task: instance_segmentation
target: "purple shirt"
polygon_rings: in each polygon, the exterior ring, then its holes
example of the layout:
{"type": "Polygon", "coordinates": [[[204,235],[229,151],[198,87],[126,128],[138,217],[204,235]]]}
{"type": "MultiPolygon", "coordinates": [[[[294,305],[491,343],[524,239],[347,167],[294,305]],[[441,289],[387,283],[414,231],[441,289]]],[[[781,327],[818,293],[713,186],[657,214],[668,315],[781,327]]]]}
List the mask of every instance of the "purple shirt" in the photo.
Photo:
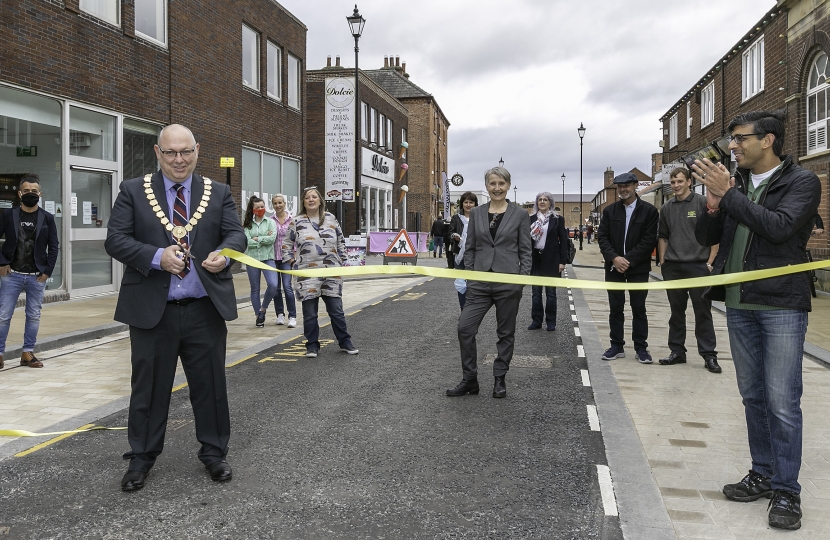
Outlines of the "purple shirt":
{"type": "MultiPolygon", "coordinates": [[[[191,259],[189,272],[182,280],[176,275],[171,274],[167,300],[177,300],[187,298],[200,298],[208,295],[193,265],[198,264],[195,259],[191,259]]],[[[168,205],[168,219],[173,223],[173,210],[179,183],[174,182],[163,175],[166,197],[168,205]]],[[[188,219],[191,214],[190,207],[192,175],[180,184],[184,186],[184,196],[188,219]]],[[[163,249],[159,247],[151,263],[152,269],[163,271],[160,265],[163,249]]],[[[171,244],[173,243],[172,235],[170,236],[171,244]]]]}

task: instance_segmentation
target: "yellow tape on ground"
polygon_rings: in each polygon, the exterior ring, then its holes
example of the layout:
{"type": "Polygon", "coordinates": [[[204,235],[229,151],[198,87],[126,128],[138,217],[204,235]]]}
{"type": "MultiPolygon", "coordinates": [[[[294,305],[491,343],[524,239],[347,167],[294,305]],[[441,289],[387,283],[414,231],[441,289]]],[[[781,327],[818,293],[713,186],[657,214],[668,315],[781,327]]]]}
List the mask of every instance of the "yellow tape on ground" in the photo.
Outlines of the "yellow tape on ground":
{"type": "Polygon", "coordinates": [[[413,274],[452,279],[462,279],[498,283],[603,290],[660,290],[694,288],[740,283],[830,267],[830,261],[818,261],[769,269],[705,277],[643,283],[625,283],[585,280],[577,280],[548,277],[448,269],[413,265],[399,266],[374,265],[345,267],[331,267],[300,270],[278,270],[237,251],[223,248],[220,254],[250,266],[264,270],[281,272],[301,277],[335,277],[369,275],[402,275],[413,274]]]}
{"type": "Polygon", "coordinates": [[[42,433],[36,433],[23,430],[0,430],[0,436],[5,437],[31,437],[50,436],[72,434],[93,431],[118,430],[124,430],[128,428],[124,427],[114,427],[92,426],[92,427],[80,429],[65,431],[42,433]]]}

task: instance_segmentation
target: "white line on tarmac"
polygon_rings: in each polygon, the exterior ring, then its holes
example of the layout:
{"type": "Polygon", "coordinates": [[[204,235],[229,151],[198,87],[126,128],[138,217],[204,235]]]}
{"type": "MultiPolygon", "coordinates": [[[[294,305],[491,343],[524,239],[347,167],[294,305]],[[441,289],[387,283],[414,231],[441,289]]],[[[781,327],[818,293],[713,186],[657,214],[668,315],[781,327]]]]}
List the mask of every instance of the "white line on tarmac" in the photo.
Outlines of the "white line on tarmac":
{"type": "Polygon", "coordinates": [[[575,311],[575,307],[574,304],[570,304],[570,309],[571,311],[575,311]]]}
{"type": "Polygon", "coordinates": [[[576,315],[572,315],[572,321],[574,322],[578,322],[578,319],[576,315]]]}
{"type": "Polygon", "coordinates": [[[574,327],[575,338],[576,337],[581,337],[581,335],[579,327],[574,327]]]}
{"type": "Polygon", "coordinates": [[[605,465],[599,465],[598,463],[597,468],[598,480],[600,487],[604,510],[606,516],[617,516],[618,512],[609,467],[605,465]]]}
{"type": "Polygon", "coordinates": [[[585,353],[583,345],[579,344],[581,345],[577,345],[577,357],[580,358],[585,358],[585,353]]]}
{"type": "Polygon", "coordinates": [[[584,369],[581,370],[581,375],[583,386],[588,387],[592,386],[591,385],[590,378],[588,370],[584,369]]]}
{"type": "Polygon", "coordinates": [[[569,295],[568,300],[571,302],[573,302],[573,296],[569,295]]]}
{"type": "Polygon", "coordinates": [[[599,420],[596,407],[595,405],[587,405],[587,411],[589,422],[590,429],[593,431],[600,431],[600,427],[599,420]]]}

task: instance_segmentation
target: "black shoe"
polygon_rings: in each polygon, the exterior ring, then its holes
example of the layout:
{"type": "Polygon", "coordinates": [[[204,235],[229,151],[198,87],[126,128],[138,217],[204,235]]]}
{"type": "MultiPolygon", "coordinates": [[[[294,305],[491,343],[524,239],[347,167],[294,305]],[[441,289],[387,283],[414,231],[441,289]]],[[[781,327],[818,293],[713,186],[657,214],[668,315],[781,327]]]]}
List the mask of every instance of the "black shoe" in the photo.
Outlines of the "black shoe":
{"type": "Polygon", "coordinates": [[[351,355],[355,355],[359,353],[359,350],[350,342],[345,345],[341,346],[341,350],[351,355]]]}
{"type": "Polygon", "coordinates": [[[257,315],[255,326],[259,328],[263,328],[265,324],[266,312],[264,311],[260,311],[257,315]]]}
{"type": "Polygon", "coordinates": [[[612,346],[603,353],[602,358],[604,360],[612,360],[617,358],[621,358],[625,357],[625,354],[623,348],[614,346],[612,346]]]}
{"type": "Polygon", "coordinates": [[[802,510],[800,504],[800,496],[792,492],[781,490],[776,490],[768,506],[769,512],[768,516],[769,524],[772,527],[793,530],[799,529],[801,525],[802,510]]]}
{"type": "Polygon", "coordinates": [[[635,355],[639,363],[644,364],[652,364],[653,360],[648,350],[642,349],[643,350],[636,351],[635,355]]]}
{"type": "Polygon", "coordinates": [[[462,380],[457,386],[451,389],[446,390],[446,395],[449,397],[458,397],[463,396],[467,394],[473,395],[477,395],[479,392],[479,386],[477,380],[470,381],[466,381],[462,380]]]}
{"type": "Polygon", "coordinates": [[[722,369],[719,365],[715,356],[708,356],[704,358],[705,366],[711,373],[715,373],[717,374],[722,373],[722,369]]]}
{"type": "Polygon", "coordinates": [[[771,498],[773,494],[770,484],[770,479],[754,471],[750,470],[748,474],[739,482],[734,484],[728,484],[723,487],[722,492],[728,499],[740,502],[751,502],[763,497],[771,498]]]}
{"type": "Polygon", "coordinates": [[[529,330],[533,330],[540,329],[542,326],[541,322],[535,321],[534,321],[526,328],[529,330]]]}
{"type": "Polygon", "coordinates": [[[686,363],[686,357],[672,351],[668,357],[658,360],[659,364],[664,365],[672,365],[677,364],[686,363]]]}
{"type": "Polygon", "coordinates": [[[556,327],[554,323],[547,323],[546,327],[546,331],[555,331],[556,329],[556,327]]]}
{"type": "Polygon", "coordinates": [[[230,465],[224,460],[216,462],[210,464],[205,467],[210,474],[212,480],[216,482],[224,482],[232,479],[232,470],[230,465]]]}
{"type": "Polygon", "coordinates": [[[507,394],[506,390],[505,379],[505,375],[494,377],[493,398],[505,398],[507,394]]]}
{"type": "Polygon", "coordinates": [[[127,492],[137,491],[143,488],[149,472],[136,471],[128,470],[121,481],[121,490],[127,492]]]}

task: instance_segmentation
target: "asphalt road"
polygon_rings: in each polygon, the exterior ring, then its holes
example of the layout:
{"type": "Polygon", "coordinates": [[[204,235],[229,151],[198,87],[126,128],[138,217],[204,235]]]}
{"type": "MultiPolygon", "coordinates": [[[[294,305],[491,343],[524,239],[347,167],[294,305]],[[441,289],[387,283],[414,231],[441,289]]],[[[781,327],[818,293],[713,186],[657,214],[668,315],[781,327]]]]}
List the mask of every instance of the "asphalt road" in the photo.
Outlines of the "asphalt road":
{"type": "MultiPolygon", "coordinates": [[[[301,339],[275,347],[228,369],[233,434],[228,459],[235,471],[231,483],[214,484],[199,461],[187,389],[174,393],[165,449],[142,491],[123,494],[118,485],[128,464],[119,457],[128,449],[125,432],[100,432],[76,435],[21,458],[12,458],[0,463],[0,538],[337,538],[358,539],[459,538],[622,539],[618,517],[605,516],[596,470],[606,462],[601,433],[589,430],[586,406],[593,403],[592,389],[583,386],[579,369],[586,369],[585,358],[579,358],[566,293],[560,289],[557,331],[528,331],[531,292],[527,287],[520,312],[515,361],[507,377],[508,399],[493,400],[490,365],[480,360],[479,378],[483,391],[477,396],[446,398],[443,392],[461,379],[455,328],[459,309],[451,281],[433,280],[348,316],[349,330],[361,354],[353,357],[340,352],[335,341],[324,346],[317,359],[305,359],[301,339]]],[[[495,321],[491,311],[479,332],[479,356],[495,353],[495,321]]],[[[126,426],[126,410],[99,421],[106,426],[126,426]]],[[[330,327],[325,327],[320,338],[333,339],[330,327]]]]}

